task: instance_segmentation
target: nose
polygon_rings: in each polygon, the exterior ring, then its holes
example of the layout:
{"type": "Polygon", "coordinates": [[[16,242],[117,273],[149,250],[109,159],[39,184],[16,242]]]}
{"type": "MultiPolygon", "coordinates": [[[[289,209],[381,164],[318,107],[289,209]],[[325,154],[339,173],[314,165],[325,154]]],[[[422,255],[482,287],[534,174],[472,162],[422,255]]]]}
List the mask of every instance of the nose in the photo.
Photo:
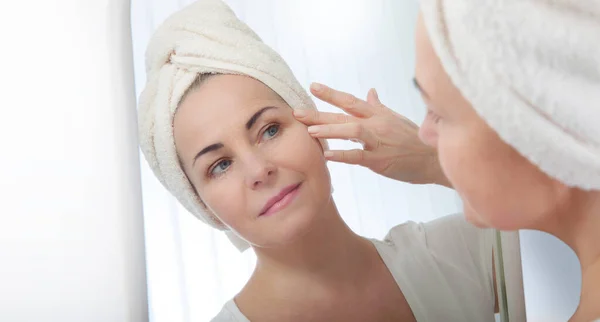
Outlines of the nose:
{"type": "Polygon", "coordinates": [[[420,128],[418,133],[419,137],[423,143],[432,147],[437,147],[437,140],[438,136],[437,131],[434,124],[433,115],[429,112],[428,112],[420,128]]]}
{"type": "Polygon", "coordinates": [[[247,186],[252,189],[257,189],[262,186],[267,185],[272,181],[277,171],[277,167],[265,157],[258,153],[249,153],[246,157],[244,161],[246,174],[245,178],[247,186]]]}

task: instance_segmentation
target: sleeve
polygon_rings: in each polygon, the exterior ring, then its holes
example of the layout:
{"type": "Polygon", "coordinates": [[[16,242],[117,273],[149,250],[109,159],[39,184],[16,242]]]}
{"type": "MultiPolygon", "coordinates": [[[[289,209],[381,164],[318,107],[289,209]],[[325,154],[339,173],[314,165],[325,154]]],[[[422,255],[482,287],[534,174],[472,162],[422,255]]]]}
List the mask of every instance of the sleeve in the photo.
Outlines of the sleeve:
{"type": "Polygon", "coordinates": [[[239,309],[235,303],[233,299],[227,302],[223,307],[219,314],[214,317],[210,322],[250,322],[242,313],[239,309]]]}
{"type": "Polygon", "coordinates": [[[481,286],[485,288],[485,294],[490,294],[492,303],[494,304],[496,296],[493,285],[494,280],[493,267],[493,249],[495,234],[493,229],[486,229],[478,228],[466,221],[463,214],[454,214],[421,224],[424,234],[425,242],[431,253],[436,255],[472,276],[477,278],[481,286]]]}

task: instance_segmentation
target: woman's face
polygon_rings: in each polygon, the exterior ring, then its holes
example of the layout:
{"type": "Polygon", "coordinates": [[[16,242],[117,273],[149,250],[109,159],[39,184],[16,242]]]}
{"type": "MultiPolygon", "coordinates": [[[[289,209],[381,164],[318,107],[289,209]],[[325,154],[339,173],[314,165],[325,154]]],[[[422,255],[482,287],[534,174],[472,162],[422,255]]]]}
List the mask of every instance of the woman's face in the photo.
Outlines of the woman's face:
{"type": "Polygon", "coordinates": [[[503,142],[497,135],[477,114],[470,104],[453,84],[443,68],[432,46],[421,17],[418,18],[416,40],[416,83],[428,108],[428,114],[420,129],[420,137],[426,143],[437,148],[442,169],[464,201],[464,212],[469,221],[481,227],[491,227],[507,230],[538,227],[541,222],[557,209],[559,203],[563,201],[566,189],[563,185],[547,176],[510,146],[503,142]]]}
{"type": "Polygon", "coordinates": [[[188,94],[179,107],[174,120],[174,136],[178,154],[185,172],[202,200],[215,215],[227,226],[252,244],[261,247],[275,247],[288,243],[308,230],[331,199],[331,186],[329,174],[320,144],[308,134],[306,127],[293,117],[292,110],[278,95],[262,83],[249,77],[232,75],[217,75],[209,78],[188,94]]]}

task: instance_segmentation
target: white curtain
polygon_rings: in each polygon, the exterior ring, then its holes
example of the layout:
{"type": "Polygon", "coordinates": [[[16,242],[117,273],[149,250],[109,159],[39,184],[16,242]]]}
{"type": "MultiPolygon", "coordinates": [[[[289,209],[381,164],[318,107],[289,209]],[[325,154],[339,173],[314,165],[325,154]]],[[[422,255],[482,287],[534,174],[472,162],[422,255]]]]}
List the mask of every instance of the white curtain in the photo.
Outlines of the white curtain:
{"type": "MultiPolygon", "coordinates": [[[[290,0],[286,1],[266,0],[226,0],[238,16],[259,34],[264,41],[280,53],[288,63],[303,86],[308,87],[311,81],[318,81],[364,98],[371,87],[376,88],[382,101],[389,107],[419,123],[426,112],[412,85],[414,62],[414,29],[418,6],[417,1],[371,0],[290,0]]],[[[150,316],[153,322],[207,321],[218,312],[223,304],[240,290],[252,271],[255,259],[253,252],[238,253],[224,235],[204,225],[183,209],[158,182],[142,159],[142,173],[147,255],[150,316]]],[[[330,167],[335,192],[334,197],[342,215],[351,228],[364,236],[382,238],[391,227],[408,220],[426,221],[460,210],[460,201],[452,190],[436,186],[413,186],[386,179],[362,168],[331,163],[330,167]]],[[[132,28],[137,96],[145,85],[144,51],[151,34],[168,15],[194,1],[190,0],[132,0],[132,28]]],[[[332,141],[331,148],[351,148],[353,143],[332,141]]],[[[323,111],[337,111],[332,107],[317,101],[318,108],[323,111]]]]}

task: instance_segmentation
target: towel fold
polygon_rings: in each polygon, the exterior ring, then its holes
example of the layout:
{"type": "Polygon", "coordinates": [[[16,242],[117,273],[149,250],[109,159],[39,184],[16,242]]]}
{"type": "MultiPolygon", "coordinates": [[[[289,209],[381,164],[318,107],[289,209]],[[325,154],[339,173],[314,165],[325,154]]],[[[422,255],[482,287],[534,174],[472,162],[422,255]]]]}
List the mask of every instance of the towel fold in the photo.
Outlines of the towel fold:
{"type": "MultiPolygon", "coordinates": [[[[151,39],[146,52],[146,62],[147,82],[139,101],[139,136],[141,149],[146,159],[159,181],[184,205],[187,210],[204,222],[220,230],[228,230],[204,205],[196,194],[180,165],[176,152],[173,135],[173,118],[182,95],[199,74],[212,73],[245,75],[259,80],[278,94],[294,109],[316,109],[314,103],[296,79],[290,69],[281,57],[261,40],[248,26],[237,18],[232,10],[220,0],[199,0],[169,17],[158,29],[151,39]]],[[[236,247],[242,251],[248,247],[248,243],[230,231],[226,234],[236,247]]],[[[325,141],[321,142],[326,149],[325,141]]]]}
{"type": "Polygon", "coordinates": [[[600,0],[420,0],[423,18],[434,48],[450,78],[478,113],[501,138],[547,174],[570,186],[586,189],[600,189],[600,0]]]}

